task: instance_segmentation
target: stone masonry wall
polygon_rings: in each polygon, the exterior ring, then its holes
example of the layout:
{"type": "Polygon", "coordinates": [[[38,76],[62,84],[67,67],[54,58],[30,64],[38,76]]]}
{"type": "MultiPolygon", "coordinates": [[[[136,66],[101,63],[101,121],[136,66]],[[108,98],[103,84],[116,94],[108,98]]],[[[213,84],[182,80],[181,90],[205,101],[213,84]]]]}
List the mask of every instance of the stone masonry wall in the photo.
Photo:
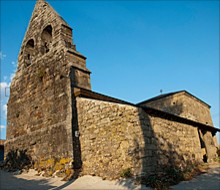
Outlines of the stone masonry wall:
{"type": "MultiPolygon", "coordinates": [[[[147,102],[142,104],[143,105],[167,112],[173,114],[192,120],[198,122],[202,123],[206,125],[213,126],[213,124],[210,111],[210,107],[193,96],[184,91],[176,94],[159,99],[147,102]]],[[[203,140],[205,144],[206,150],[203,154],[210,158],[208,159],[210,160],[216,157],[216,150],[218,146],[216,135],[213,134],[213,135],[209,132],[206,133],[205,131],[200,135],[203,140]],[[208,138],[204,137],[203,136],[203,135],[208,136],[208,138]]]]}
{"type": "Polygon", "coordinates": [[[167,97],[145,103],[144,105],[158,109],[169,113],[178,115],[185,118],[199,122],[204,124],[213,125],[209,107],[195,98],[185,92],[181,92],[171,96],[167,96],[167,97]]]}
{"type": "MultiPolygon", "coordinates": [[[[104,178],[117,178],[128,168],[135,175],[152,173],[160,169],[162,165],[183,165],[187,162],[202,161],[202,152],[197,128],[189,125],[172,121],[149,115],[141,107],[79,97],[75,97],[74,87],[91,90],[90,77],[90,72],[86,67],[86,57],[77,52],[75,46],[72,42],[72,30],[68,25],[53,9],[50,5],[43,0],[38,0],[35,7],[18,56],[18,67],[10,88],[10,97],[8,102],[7,125],[7,139],[5,145],[5,156],[14,155],[5,161],[14,161],[15,166],[22,160],[20,155],[34,163],[34,167],[39,170],[47,170],[49,176],[58,170],[70,176],[73,169],[80,169],[82,164],[84,174],[98,175],[104,178]]],[[[212,124],[207,109],[203,109],[200,105],[184,97],[180,97],[175,103],[175,111],[180,111],[179,115],[204,123],[212,124]],[[193,109],[200,110],[199,115],[195,115],[193,109]]],[[[205,133],[203,137],[204,141],[210,141],[212,133],[205,133]]],[[[91,93],[87,93],[86,97],[90,97],[91,93]]],[[[115,100],[108,96],[108,100],[115,100]]],[[[169,100],[172,105],[174,100],[169,100]]]]}
{"type": "Polygon", "coordinates": [[[157,142],[158,148],[158,154],[159,164],[165,165],[170,163],[171,164],[180,165],[185,163],[183,162],[192,162],[197,161],[202,162],[202,158],[203,158],[201,146],[199,138],[198,130],[196,127],[185,124],[172,121],[164,119],[157,117],[152,117],[151,115],[151,125],[153,129],[154,133],[154,136],[157,142]]]}
{"type": "MultiPolygon", "coordinates": [[[[39,0],[36,5],[19,53],[17,70],[10,87],[10,96],[8,104],[7,122],[7,139],[5,145],[5,158],[9,154],[14,153],[18,154],[24,151],[35,163],[36,168],[47,168],[46,161],[50,159],[50,167],[55,166],[55,160],[67,159],[71,166],[73,155],[72,128],[72,108],[71,85],[70,73],[71,63],[66,61],[66,57],[68,49],[65,45],[65,39],[61,38],[64,34],[62,28],[67,25],[57,13],[43,0],[39,0]],[[53,164],[51,162],[52,158],[53,164]]],[[[64,166],[57,167],[60,169],[64,166]]]]}
{"type": "Polygon", "coordinates": [[[77,102],[78,122],[80,135],[81,151],[83,166],[83,173],[86,174],[97,175],[106,178],[117,178],[125,169],[130,168],[134,175],[147,174],[160,170],[160,165],[169,164],[183,165],[187,161],[202,161],[202,157],[197,128],[188,125],[150,116],[140,108],[133,106],[88,99],[77,97],[77,102]]]}

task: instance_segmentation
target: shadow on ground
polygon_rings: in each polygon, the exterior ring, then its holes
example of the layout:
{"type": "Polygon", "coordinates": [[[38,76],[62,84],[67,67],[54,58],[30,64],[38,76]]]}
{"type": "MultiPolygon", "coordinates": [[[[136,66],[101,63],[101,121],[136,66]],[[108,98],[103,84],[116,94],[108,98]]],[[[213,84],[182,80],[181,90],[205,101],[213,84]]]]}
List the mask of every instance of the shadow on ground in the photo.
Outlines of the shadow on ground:
{"type": "Polygon", "coordinates": [[[37,177],[36,175],[36,179],[28,179],[18,178],[11,172],[5,172],[1,170],[0,171],[0,189],[3,190],[14,190],[12,189],[21,190],[28,190],[32,189],[37,190],[46,190],[55,188],[56,186],[50,184],[49,180],[47,179],[37,179],[37,177]]]}
{"type": "MultiPolygon", "coordinates": [[[[143,137],[144,143],[139,138],[134,136],[133,142],[134,148],[130,154],[132,157],[134,170],[140,168],[141,168],[140,174],[138,177],[142,184],[153,187],[159,187],[163,188],[163,181],[168,181],[165,187],[170,184],[174,185],[181,181],[181,176],[178,172],[190,166],[197,164],[196,156],[193,151],[188,152],[185,147],[186,146],[193,148],[193,144],[195,139],[193,139],[192,134],[188,134],[189,132],[186,124],[174,120],[168,116],[162,113],[151,110],[144,106],[138,108],[139,116],[139,121],[143,137]],[[183,140],[188,135],[189,137],[187,143],[183,140]],[[181,131],[177,135],[177,130],[181,131]],[[179,150],[186,149],[183,151],[179,150]]],[[[182,111],[182,104],[179,104],[172,107],[173,109],[178,110],[179,115],[182,111]]],[[[129,189],[129,185],[123,181],[117,183],[129,189]]],[[[193,125],[188,128],[196,135],[197,131],[193,125]]]]}
{"type": "Polygon", "coordinates": [[[176,190],[190,190],[194,189],[199,190],[216,190],[220,189],[220,164],[218,168],[214,168],[209,170],[208,173],[200,175],[193,179],[189,181],[184,181],[177,185],[171,187],[171,189],[176,190]]]}

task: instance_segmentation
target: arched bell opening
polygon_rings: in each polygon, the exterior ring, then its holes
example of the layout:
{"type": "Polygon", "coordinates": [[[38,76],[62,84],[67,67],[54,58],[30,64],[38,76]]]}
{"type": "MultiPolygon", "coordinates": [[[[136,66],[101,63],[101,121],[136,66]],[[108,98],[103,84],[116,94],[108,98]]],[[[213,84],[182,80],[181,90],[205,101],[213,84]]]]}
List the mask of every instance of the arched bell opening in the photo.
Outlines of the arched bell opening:
{"type": "Polygon", "coordinates": [[[41,37],[42,44],[41,46],[41,50],[42,54],[45,54],[49,52],[51,48],[52,40],[52,27],[53,26],[49,25],[45,27],[42,32],[41,37]]]}

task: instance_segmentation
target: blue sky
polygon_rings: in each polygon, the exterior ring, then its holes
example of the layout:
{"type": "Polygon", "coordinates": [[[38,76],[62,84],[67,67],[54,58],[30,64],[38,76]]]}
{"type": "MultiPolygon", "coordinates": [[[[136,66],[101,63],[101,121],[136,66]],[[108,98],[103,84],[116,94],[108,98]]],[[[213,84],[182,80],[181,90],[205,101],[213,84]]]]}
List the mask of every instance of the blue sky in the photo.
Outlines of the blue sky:
{"type": "MultiPolygon", "coordinates": [[[[55,1],[47,0],[54,8],[67,22],[73,29],[73,40],[76,45],[78,51],[87,57],[87,67],[92,71],[91,80],[93,90],[105,94],[128,101],[135,103],[151,98],[160,94],[160,88],[165,93],[181,90],[186,90],[211,105],[211,113],[215,127],[219,127],[219,1],[136,1],[55,1]]],[[[5,138],[6,124],[6,119],[5,115],[7,98],[4,93],[5,88],[9,87],[11,79],[16,68],[17,60],[17,56],[36,1],[13,1],[1,1],[1,47],[0,51],[1,65],[1,134],[0,138],[5,138]]]]}

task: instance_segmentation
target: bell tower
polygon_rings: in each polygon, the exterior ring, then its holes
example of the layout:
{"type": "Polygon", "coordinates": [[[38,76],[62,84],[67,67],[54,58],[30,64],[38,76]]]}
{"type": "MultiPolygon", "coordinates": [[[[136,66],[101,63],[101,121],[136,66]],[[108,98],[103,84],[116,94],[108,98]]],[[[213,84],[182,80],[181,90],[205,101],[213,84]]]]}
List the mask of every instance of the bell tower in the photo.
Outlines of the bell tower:
{"type": "Polygon", "coordinates": [[[18,69],[19,73],[24,71],[28,67],[38,61],[47,57],[52,54],[52,55],[56,56],[58,52],[63,52],[64,56],[63,58],[70,69],[70,74],[72,86],[86,89],[91,91],[90,76],[90,71],[86,67],[86,57],[81,54],[76,50],[76,46],[73,42],[72,37],[72,29],[57,13],[48,3],[43,0],[38,0],[36,4],[27,30],[23,41],[19,55],[19,62],[18,69]]]}
{"type": "Polygon", "coordinates": [[[17,150],[26,154],[35,162],[36,167],[46,160],[51,159],[58,161],[64,159],[70,163],[70,168],[73,161],[73,122],[75,118],[73,118],[73,98],[72,93],[74,87],[91,90],[90,79],[90,72],[86,67],[86,57],[78,52],[75,45],[72,40],[72,29],[45,0],[38,0],[35,6],[25,35],[22,43],[18,57],[18,67],[10,87],[10,95],[8,103],[7,124],[7,139],[5,145],[5,155],[17,153],[17,150]]]}

